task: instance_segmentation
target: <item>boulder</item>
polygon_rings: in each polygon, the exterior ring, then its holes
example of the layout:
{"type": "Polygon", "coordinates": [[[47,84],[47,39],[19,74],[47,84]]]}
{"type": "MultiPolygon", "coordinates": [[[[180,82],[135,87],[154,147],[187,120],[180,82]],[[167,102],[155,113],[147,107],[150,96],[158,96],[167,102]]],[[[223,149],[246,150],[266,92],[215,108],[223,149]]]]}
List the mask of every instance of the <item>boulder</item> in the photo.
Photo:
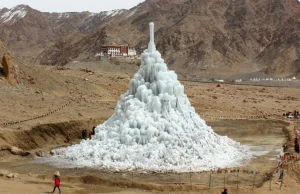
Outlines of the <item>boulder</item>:
{"type": "Polygon", "coordinates": [[[51,150],[50,153],[51,155],[55,155],[55,151],[51,150]]]}
{"type": "Polygon", "coordinates": [[[22,153],[22,150],[16,147],[12,146],[10,149],[10,152],[15,155],[19,155],[20,153],[21,151],[22,153]]]}
{"type": "Polygon", "coordinates": [[[1,169],[0,172],[0,176],[5,176],[10,173],[9,172],[9,171],[1,169]]]}
{"type": "Polygon", "coordinates": [[[8,178],[14,178],[14,173],[10,173],[5,176],[8,178]]]}
{"type": "Polygon", "coordinates": [[[10,67],[10,61],[7,54],[3,56],[2,61],[3,71],[5,76],[8,77],[10,74],[10,70],[11,72],[10,67]]]}
{"type": "Polygon", "coordinates": [[[35,154],[39,157],[44,157],[45,155],[43,151],[37,151],[35,154]]]}
{"type": "Polygon", "coordinates": [[[12,146],[10,150],[11,153],[15,155],[26,156],[30,155],[30,152],[25,151],[19,148],[12,146]]]}
{"type": "Polygon", "coordinates": [[[19,80],[16,69],[15,68],[11,61],[9,56],[10,56],[9,54],[5,54],[2,59],[2,61],[1,63],[3,67],[3,71],[6,78],[11,85],[15,85],[19,84],[19,80]]]}
{"type": "Polygon", "coordinates": [[[0,147],[0,151],[6,150],[15,155],[25,156],[30,155],[30,152],[27,152],[21,149],[14,146],[6,145],[1,145],[0,147]]]}

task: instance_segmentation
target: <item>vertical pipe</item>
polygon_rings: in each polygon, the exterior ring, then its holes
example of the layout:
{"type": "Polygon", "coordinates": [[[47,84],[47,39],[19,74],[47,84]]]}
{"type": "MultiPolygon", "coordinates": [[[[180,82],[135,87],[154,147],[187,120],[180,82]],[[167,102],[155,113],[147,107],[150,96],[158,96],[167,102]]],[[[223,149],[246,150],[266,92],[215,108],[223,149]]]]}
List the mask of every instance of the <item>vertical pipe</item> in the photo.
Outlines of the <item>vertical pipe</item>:
{"type": "Polygon", "coordinates": [[[150,24],[149,22],[150,34],[150,42],[152,43],[153,42],[154,44],[154,24],[152,21],[150,24]]]}
{"type": "Polygon", "coordinates": [[[149,22],[150,36],[150,41],[148,45],[148,51],[151,53],[156,51],[156,47],[154,41],[154,24],[152,21],[150,24],[149,22]]]}

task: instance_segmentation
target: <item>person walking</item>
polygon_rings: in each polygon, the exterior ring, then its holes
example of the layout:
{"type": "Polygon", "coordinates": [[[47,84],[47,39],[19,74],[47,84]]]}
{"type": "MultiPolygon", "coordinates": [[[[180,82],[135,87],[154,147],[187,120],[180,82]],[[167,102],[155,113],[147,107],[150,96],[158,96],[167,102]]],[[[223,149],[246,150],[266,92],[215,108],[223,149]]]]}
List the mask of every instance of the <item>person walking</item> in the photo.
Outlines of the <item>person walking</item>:
{"type": "Polygon", "coordinates": [[[92,134],[94,137],[95,133],[95,130],[96,126],[93,126],[92,130],[92,134]]]}
{"type": "Polygon", "coordinates": [[[284,170],[282,168],[280,172],[279,179],[278,177],[279,182],[283,182],[284,172],[284,170]]]}
{"type": "Polygon", "coordinates": [[[54,193],[56,189],[57,187],[59,191],[59,194],[61,194],[60,185],[60,175],[59,171],[56,171],[54,174],[54,188],[52,193],[54,193]]]}

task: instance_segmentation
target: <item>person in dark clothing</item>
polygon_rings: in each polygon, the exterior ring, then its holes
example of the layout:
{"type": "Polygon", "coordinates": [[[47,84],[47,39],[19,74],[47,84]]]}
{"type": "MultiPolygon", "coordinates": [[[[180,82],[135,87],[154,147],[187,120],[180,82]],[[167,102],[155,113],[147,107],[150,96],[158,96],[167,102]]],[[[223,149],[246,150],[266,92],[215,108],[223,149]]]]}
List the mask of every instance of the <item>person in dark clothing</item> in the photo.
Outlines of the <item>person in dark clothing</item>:
{"type": "Polygon", "coordinates": [[[299,146],[298,139],[297,136],[294,140],[294,146],[295,152],[299,153],[300,149],[299,151],[299,146]]]}
{"type": "Polygon", "coordinates": [[[87,130],[85,129],[83,129],[82,134],[82,139],[86,140],[88,137],[87,130]]]}
{"type": "Polygon", "coordinates": [[[283,145],[283,151],[286,152],[287,152],[288,147],[285,143],[285,145],[283,145]]]}
{"type": "Polygon", "coordinates": [[[279,179],[278,178],[279,182],[281,182],[283,181],[284,174],[284,172],[283,168],[280,172],[279,179]]]}
{"type": "Polygon", "coordinates": [[[82,133],[81,139],[84,139],[85,131],[83,128],[82,133]]]}
{"type": "Polygon", "coordinates": [[[228,194],[227,189],[223,189],[225,190],[220,194],[228,194]]]}
{"type": "Polygon", "coordinates": [[[97,127],[93,126],[92,131],[92,135],[95,135],[95,128],[97,127]]]}
{"type": "Polygon", "coordinates": [[[84,139],[87,140],[88,136],[87,130],[85,128],[84,133],[84,139]]]}

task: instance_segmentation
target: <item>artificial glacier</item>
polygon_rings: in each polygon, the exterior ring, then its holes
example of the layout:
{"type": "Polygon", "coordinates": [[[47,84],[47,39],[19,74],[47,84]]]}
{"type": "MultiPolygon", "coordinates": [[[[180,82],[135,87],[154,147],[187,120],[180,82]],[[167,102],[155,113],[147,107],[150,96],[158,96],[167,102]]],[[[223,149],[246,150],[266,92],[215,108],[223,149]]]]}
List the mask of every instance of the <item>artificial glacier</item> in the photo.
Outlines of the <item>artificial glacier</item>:
{"type": "Polygon", "coordinates": [[[141,65],[139,70],[129,84],[129,89],[125,94],[121,95],[120,99],[115,108],[115,113],[105,122],[101,125],[97,126],[95,136],[90,140],[82,140],[80,144],[75,145],[65,148],[56,150],[57,154],[49,159],[69,167],[88,167],[118,171],[122,171],[138,169],[149,171],[198,171],[231,166],[251,157],[248,150],[236,142],[225,136],[219,136],[202,120],[191,105],[187,97],[184,92],[184,86],[179,82],[175,72],[169,70],[161,55],[156,49],[154,41],[154,24],[150,22],[150,42],[147,49],[141,54],[141,65]]]}

